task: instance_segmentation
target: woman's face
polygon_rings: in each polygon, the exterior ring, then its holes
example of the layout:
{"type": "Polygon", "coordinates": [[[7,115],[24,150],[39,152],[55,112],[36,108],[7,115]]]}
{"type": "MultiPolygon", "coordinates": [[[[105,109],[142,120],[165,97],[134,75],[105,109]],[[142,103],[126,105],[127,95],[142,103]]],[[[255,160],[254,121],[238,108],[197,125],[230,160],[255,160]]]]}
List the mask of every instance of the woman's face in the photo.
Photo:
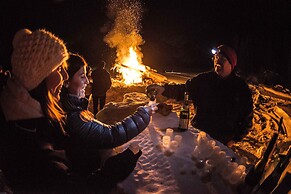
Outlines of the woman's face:
{"type": "Polygon", "coordinates": [[[60,95],[61,89],[63,85],[63,82],[68,79],[68,75],[66,70],[65,69],[65,63],[64,63],[61,65],[49,75],[46,79],[46,84],[48,89],[53,95],[55,97],[59,100],[60,99],[60,95]]]}
{"type": "Polygon", "coordinates": [[[73,77],[69,79],[68,84],[68,89],[69,93],[75,95],[79,98],[84,98],[85,96],[85,89],[88,83],[89,83],[88,79],[86,75],[86,68],[87,67],[83,66],[75,73],[73,77]]]}

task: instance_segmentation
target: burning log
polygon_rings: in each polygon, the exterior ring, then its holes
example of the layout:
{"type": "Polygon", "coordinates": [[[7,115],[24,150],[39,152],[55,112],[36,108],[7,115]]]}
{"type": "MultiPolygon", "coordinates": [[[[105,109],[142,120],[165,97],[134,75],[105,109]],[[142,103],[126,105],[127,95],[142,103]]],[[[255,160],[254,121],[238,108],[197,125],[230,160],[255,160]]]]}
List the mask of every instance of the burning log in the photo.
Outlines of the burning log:
{"type": "MultiPolygon", "coordinates": [[[[145,67],[144,69],[140,69],[133,67],[125,65],[126,64],[116,63],[113,69],[118,69],[115,71],[119,72],[121,68],[122,69],[129,69],[131,72],[132,75],[134,72],[141,75],[142,82],[147,83],[162,83],[167,82],[167,78],[164,76],[158,73],[157,72],[156,70],[152,69],[148,66],[143,66],[145,67]]],[[[138,83],[133,81],[131,84],[138,83]]],[[[121,72],[122,74],[122,71],[121,72]]]]}
{"type": "Polygon", "coordinates": [[[144,78],[145,80],[148,79],[152,80],[152,83],[163,83],[167,82],[167,78],[165,76],[158,73],[157,72],[156,70],[152,69],[147,66],[146,65],[147,70],[148,71],[144,72],[144,78]]]}

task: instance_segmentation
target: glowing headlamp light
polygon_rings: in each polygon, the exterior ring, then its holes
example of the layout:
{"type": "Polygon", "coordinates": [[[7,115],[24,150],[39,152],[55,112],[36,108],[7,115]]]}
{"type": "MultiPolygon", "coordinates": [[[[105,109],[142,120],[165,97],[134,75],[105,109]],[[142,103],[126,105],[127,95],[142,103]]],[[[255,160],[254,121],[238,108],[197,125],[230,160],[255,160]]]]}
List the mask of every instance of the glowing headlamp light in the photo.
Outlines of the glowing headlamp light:
{"type": "Polygon", "coordinates": [[[219,51],[215,48],[214,47],[211,51],[213,55],[217,54],[218,52],[219,51]]]}

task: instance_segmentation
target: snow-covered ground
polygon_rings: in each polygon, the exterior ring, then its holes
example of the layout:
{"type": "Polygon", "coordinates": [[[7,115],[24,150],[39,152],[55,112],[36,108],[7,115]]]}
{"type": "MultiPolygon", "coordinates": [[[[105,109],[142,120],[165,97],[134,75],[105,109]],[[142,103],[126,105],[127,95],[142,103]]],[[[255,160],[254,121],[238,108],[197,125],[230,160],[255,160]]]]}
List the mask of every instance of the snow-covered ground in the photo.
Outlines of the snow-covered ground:
{"type": "MultiPolygon", "coordinates": [[[[285,149],[291,145],[291,119],[287,112],[291,110],[291,97],[289,94],[280,92],[260,85],[258,86],[249,84],[250,87],[253,93],[254,109],[253,127],[249,132],[249,133],[242,141],[235,144],[233,148],[238,154],[247,156],[252,163],[261,156],[266,147],[266,145],[270,139],[273,132],[278,130],[278,124],[281,117],[283,117],[283,127],[286,134],[280,134],[278,147],[285,149]],[[263,93],[267,90],[268,94],[263,93]]],[[[105,109],[99,113],[99,118],[106,122],[113,123],[133,113],[137,106],[146,104],[149,101],[144,93],[146,87],[141,85],[140,86],[120,87],[114,87],[109,90],[107,100],[110,102],[105,109]],[[130,92],[138,92],[128,98],[124,101],[123,100],[123,95],[130,96],[130,92]],[[112,109],[119,109],[119,111],[112,111],[112,109]],[[122,105],[117,103],[123,101],[122,105]],[[108,122],[105,118],[109,118],[108,122]],[[115,113],[118,115],[111,115],[115,113]]],[[[173,111],[176,112],[180,110],[182,102],[171,99],[162,98],[157,101],[163,101],[169,104],[173,105],[173,111]]],[[[192,108],[192,115],[193,113],[193,106],[192,108]]]]}
{"type": "MultiPolygon", "coordinates": [[[[290,115],[291,111],[291,98],[290,91],[281,86],[271,87],[260,85],[248,84],[253,94],[254,113],[253,126],[243,140],[234,144],[234,146],[230,149],[237,155],[241,157],[246,157],[248,160],[246,165],[252,165],[261,157],[265,150],[274,131],[278,131],[279,126],[278,126],[280,118],[283,117],[283,131],[280,133],[276,149],[278,153],[284,154],[287,151],[291,144],[291,119],[290,115]]],[[[107,100],[109,103],[105,106],[103,110],[98,113],[97,118],[105,123],[112,124],[121,120],[135,111],[138,106],[142,106],[148,103],[148,99],[145,94],[145,85],[141,84],[130,86],[125,86],[124,84],[114,81],[113,87],[107,92],[107,100]]],[[[164,102],[173,106],[173,114],[177,115],[177,114],[181,108],[182,102],[160,96],[157,100],[157,102],[164,102]]],[[[187,79],[192,75],[171,73],[171,82],[182,83],[187,79]]],[[[173,120],[169,119],[168,121],[159,123],[164,123],[164,126],[154,126],[157,128],[164,128],[171,127],[167,125],[173,125],[173,120]]],[[[291,171],[291,166],[289,163],[288,171],[291,171]]],[[[193,115],[194,110],[192,105],[191,110],[193,115]]],[[[155,117],[159,117],[157,114],[155,117]]],[[[274,155],[272,159],[276,157],[274,155]]]]}
{"type": "MultiPolygon", "coordinates": [[[[262,85],[248,84],[253,94],[254,110],[253,128],[249,132],[247,136],[240,142],[236,143],[232,149],[240,155],[244,155],[248,157],[251,163],[257,160],[261,156],[269,141],[273,132],[278,130],[278,124],[281,117],[283,117],[283,124],[284,134],[280,134],[278,147],[282,150],[287,149],[291,144],[291,98],[290,91],[280,86],[276,86],[272,88],[262,85]]],[[[111,108],[118,108],[118,104],[114,106],[114,102],[123,102],[123,113],[117,116],[121,119],[128,115],[133,113],[137,106],[148,103],[148,100],[145,95],[145,85],[141,84],[132,86],[127,86],[115,83],[116,86],[110,89],[107,94],[107,99],[111,108]],[[140,93],[145,96],[141,97],[138,93],[124,100],[123,95],[129,96],[133,92],[140,93]]],[[[171,75],[171,81],[176,80],[178,84],[183,82],[194,74],[190,74],[175,72],[169,72],[167,76],[171,75]]],[[[161,97],[156,100],[158,101],[173,105],[173,112],[177,112],[181,109],[182,102],[171,99],[167,99],[166,97],[161,97]]],[[[110,111],[109,109],[105,109],[106,117],[110,114],[110,120],[115,120],[111,113],[117,111],[110,111]]],[[[192,117],[194,110],[192,105],[192,117]]]]}
{"type": "MultiPolygon", "coordinates": [[[[181,107],[180,102],[170,101],[166,102],[174,105],[174,110],[169,115],[165,116],[155,112],[148,127],[131,141],[117,148],[113,149],[113,154],[116,150],[119,152],[127,148],[134,142],[138,144],[143,154],[139,159],[134,170],[128,178],[120,183],[118,187],[119,190],[114,192],[130,194],[157,193],[163,194],[172,193],[190,193],[194,191],[198,194],[207,193],[225,194],[226,193],[231,194],[236,193],[231,183],[229,183],[232,171],[229,171],[228,167],[227,158],[239,158],[233,151],[217,141],[211,142],[212,138],[207,136],[207,145],[200,144],[199,149],[196,150],[194,158],[193,154],[196,146],[198,147],[197,138],[199,131],[191,127],[185,132],[176,131],[178,124],[178,109],[181,107]],[[174,140],[176,135],[181,136],[182,140],[176,148],[167,150],[163,146],[162,139],[166,134],[168,128],[174,129],[172,140],[174,140]],[[203,161],[203,164],[208,158],[207,164],[212,163],[211,169],[208,169],[208,166],[201,167],[202,163],[196,161],[203,161]],[[227,154],[225,156],[217,157],[220,150],[227,154]],[[216,153],[210,146],[214,146],[213,142],[219,150],[216,153]],[[206,177],[208,170],[211,171],[211,177],[206,177]],[[228,177],[221,175],[228,172],[228,177]],[[200,163],[200,168],[196,165],[200,163]],[[217,169],[225,169],[220,171],[217,169]]],[[[137,107],[148,104],[148,99],[144,93],[130,92],[132,93],[126,93],[123,102],[111,102],[106,105],[103,110],[97,114],[97,118],[101,121],[112,124],[121,120],[128,115],[134,112],[137,107]]],[[[232,175],[232,180],[241,181],[241,177],[246,170],[241,170],[239,176],[232,175]]],[[[242,160],[238,160],[236,164],[246,165],[242,160]]]]}

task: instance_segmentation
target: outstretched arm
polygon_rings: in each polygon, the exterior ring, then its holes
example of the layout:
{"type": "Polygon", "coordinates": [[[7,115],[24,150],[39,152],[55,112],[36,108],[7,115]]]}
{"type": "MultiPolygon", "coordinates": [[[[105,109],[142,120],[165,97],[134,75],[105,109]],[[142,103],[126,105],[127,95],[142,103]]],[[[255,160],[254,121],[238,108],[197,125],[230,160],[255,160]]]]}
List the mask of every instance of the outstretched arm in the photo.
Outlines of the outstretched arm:
{"type": "Polygon", "coordinates": [[[116,147],[123,144],[127,142],[136,136],[144,130],[148,125],[150,121],[151,108],[147,107],[139,107],[136,112],[132,115],[127,117],[120,122],[119,122],[114,125],[108,125],[103,123],[96,120],[89,120],[85,118],[78,112],[73,113],[68,119],[68,131],[72,138],[78,141],[83,144],[83,143],[90,147],[103,148],[111,148],[116,147]]]}

